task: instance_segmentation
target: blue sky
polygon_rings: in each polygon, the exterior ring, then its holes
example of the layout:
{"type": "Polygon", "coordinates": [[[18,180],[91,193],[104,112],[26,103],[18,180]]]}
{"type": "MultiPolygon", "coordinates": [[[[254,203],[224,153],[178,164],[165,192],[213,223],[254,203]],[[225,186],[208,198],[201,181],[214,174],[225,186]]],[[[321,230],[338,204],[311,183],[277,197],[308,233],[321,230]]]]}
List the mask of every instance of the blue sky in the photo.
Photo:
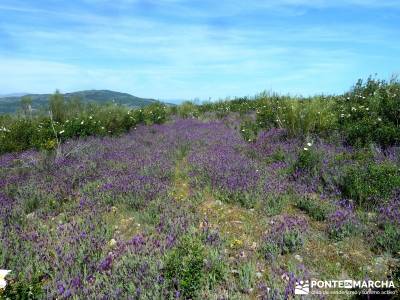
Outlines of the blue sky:
{"type": "Polygon", "coordinates": [[[295,94],[339,93],[348,89],[358,79],[377,73],[378,77],[386,79],[400,71],[400,1],[388,0],[279,0],[275,1],[237,0],[75,0],[68,1],[53,0],[0,0],[0,94],[19,92],[44,93],[59,89],[64,92],[88,89],[109,89],[131,93],[138,96],[162,99],[214,99],[237,96],[253,95],[264,90],[295,94]]]}

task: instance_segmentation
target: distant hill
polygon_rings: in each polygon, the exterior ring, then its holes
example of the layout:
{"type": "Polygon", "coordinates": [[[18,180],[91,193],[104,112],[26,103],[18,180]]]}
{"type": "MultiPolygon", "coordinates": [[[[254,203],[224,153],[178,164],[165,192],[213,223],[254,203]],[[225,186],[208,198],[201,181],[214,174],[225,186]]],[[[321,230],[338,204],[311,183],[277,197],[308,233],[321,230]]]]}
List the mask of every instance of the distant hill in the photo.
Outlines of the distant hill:
{"type": "MultiPolygon", "coordinates": [[[[153,99],[140,98],[126,93],[122,93],[108,90],[88,90],[86,91],[81,91],[70,93],[65,93],[64,96],[66,100],[77,97],[84,103],[92,102],[102,104],[113,102],[122,105],[134,108],[137,107],[142,107],[158,101],[153,99]]],[[[15,113],[19,108],[22,95],[18,96],[0,96],[0,113],[15,113]]],[[[52,94],[27,94],[32,100],[32,108],[36,110],[47,106],[49,98],[52,94]]]]}
{"type": "Polygon", "coordinates": [[[12,93],[10,94],[0,94],[0,98],[11,97],[21,97],[30,93],[12,93]]]}

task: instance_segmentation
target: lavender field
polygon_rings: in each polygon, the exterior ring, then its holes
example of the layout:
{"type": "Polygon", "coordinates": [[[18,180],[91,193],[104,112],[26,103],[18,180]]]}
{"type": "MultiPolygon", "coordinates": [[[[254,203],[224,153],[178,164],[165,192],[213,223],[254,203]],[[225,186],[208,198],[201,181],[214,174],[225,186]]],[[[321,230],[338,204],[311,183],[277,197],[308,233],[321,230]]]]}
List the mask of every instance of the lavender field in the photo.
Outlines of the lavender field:
{"type": "Polygon", "coordinates": [[[364,279],[381,280],[398,276],[399,227],[400,223],[400,194],[396,187],[387,192],[387,200],[369,208],[349,197],[340,180],[367,157],[376,166],[399,167],[399,148],[391,147],[384,150],[362,151],[316,138],[305,141],[289,137],[284,129],[274,128],[260,131],[255,142],[245,142],[240,133],[240,116],[232,113],[221,119],[210,116],[198,119],[173,119],[162,125],[139,126],[119,137],[91,137],[84,140],[70,140],[62,145],[64,156],[60,157],[32,150],[16,154],[5,154],[0,157],[1,240],[0,266],[12,270],[4,296],[12,299],[24,294],[27,298],[70,299],[287,299],[293,298],[295,281],[310,279],[364,279]],[[315,155],[318,163],[307,164],[315,155]]]}

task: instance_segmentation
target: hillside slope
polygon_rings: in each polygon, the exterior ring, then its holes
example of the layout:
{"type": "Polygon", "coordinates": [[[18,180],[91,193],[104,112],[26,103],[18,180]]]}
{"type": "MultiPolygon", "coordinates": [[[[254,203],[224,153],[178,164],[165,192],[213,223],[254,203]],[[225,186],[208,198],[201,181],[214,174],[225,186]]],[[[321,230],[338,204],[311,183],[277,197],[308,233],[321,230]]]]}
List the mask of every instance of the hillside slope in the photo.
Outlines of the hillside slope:
{"type": "MultiPolygon", "coordinates": [[[[149,99],[137,97],[126,93],[122,93],[108,90],[87,90],[85,91],[81,91],[70,93],[63,94],[66,99],[78,98],[85,103],[90,102],[94,102],[102,104],[110,102],[113,102],[131,107],[142,107],[158,101],[153,99],[149,99]]],[[[17,111],[19,107],[21,96],[13,96],[11,97],[0,97],[0,113],[13,113],[17,111]]],[[[27,95],[32,98],[32,105],[33,109],[39,109],[46,106],[49,98],[52,94],[31,94],[27,95]]]]}

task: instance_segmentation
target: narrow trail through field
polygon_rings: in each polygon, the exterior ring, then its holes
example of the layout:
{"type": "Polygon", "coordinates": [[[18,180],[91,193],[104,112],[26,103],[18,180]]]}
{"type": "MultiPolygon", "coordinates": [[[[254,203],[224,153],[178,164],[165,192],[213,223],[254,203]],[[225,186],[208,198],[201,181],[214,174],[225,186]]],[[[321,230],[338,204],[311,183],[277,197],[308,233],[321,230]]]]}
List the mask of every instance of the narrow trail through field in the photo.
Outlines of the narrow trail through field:
{"type": "Polygon", "coordinates": [[[215,198],[212,192],[208,189],[202,190],[191,190],[191,186],[189,176],[189,166],[187,161],[187,157],[183,157],[177,161],[175,169],[173,184],[172,194],[176,200],[181,201],[189,200],[192,196],[198,198],[197,212],[202,220],[198,227],[208,226],[219,231],[228,242],[232,251],[239,255],[246,255],[244,250],[254,251],[257,246],[257,242],[262,235],[262,231],[256,211],[253,209],[247,209],[237,205],[223,202],[215,198]]]}
{"type": "Polygon", "coordinates": [[[190,186],[190,184],[188,176],[188,165],[186,157],[185,157],[178,159],[178,160],[175,167],[174,174],[173,182],[172,195],[176,200],[184,200],[188,199],[191,193],[190,186]]]}

